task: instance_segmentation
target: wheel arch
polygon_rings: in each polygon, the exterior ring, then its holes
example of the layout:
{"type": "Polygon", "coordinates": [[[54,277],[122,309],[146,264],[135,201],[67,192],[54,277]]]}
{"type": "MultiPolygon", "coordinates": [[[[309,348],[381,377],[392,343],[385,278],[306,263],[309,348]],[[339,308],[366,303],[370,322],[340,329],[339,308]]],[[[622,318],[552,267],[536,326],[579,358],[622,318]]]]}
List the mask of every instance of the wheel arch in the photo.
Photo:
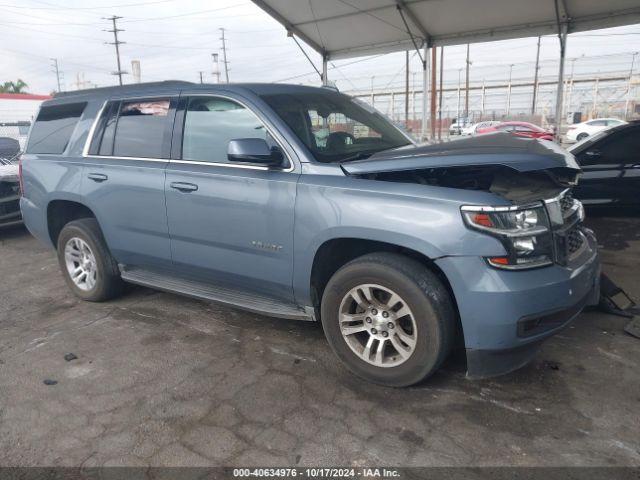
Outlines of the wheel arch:
{"type": "Polygon", "coordinates": [[[76,220],[83,218],[96,218],[93,210],[84,204],[75,200],[61,199],[55,199],[50,201],[47,205],[46,213],[47,229],[51,242],[55,248],[57,245],[57,241],[60,233],[64,226],[70,222],[76,220]]]}
{"type": "Polygon", "coordinates": [[[332,237],[321,242],[315,250],[308,269],[307,283],[308,293],[308,305],[313,306],[319,319],[319,307],[326,284],[334,273],[345,264],[354,259],[366,254],[376,252],[392,252],[401,254],[415,260],[435,274],[440,279],[447,290],[452,300],[457,318],[458,327],[461,332],[457,302],[451,283],[445,274],[434,261],[438,257],[436,249],[416,249],[414,244],[408,245],[402,242],[390,242],[364,237],[350,236],[332,237]],[[431,256],[425,253],[425,250],[431,250],[435,255],[431,256]]]}

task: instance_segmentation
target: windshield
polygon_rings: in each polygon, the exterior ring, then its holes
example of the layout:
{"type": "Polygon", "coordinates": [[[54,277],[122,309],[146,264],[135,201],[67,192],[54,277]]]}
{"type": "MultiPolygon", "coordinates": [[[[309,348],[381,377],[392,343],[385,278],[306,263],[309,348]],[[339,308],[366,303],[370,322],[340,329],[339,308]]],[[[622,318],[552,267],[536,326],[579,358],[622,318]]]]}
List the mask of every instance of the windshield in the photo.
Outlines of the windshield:
{"type": "Polygon", "coordinates": [[[261,97],[282,119],[308,148],[319,162],[332,162],[363,158],[380,151],[412,144],[410,140],[381,114],[361,101],[339,93],[330,91],[310,91],[304,92],[262,95],[261,97]]]}

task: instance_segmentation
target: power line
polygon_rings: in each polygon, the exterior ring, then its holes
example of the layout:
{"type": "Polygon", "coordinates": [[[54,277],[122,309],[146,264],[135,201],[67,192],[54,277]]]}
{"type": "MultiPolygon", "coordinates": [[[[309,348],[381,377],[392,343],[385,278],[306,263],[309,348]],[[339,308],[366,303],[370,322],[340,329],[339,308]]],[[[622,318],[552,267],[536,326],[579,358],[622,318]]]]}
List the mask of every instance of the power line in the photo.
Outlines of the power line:
{"type": "Polygon", "coordinates": [[[117,62],[117,71],[113,72],[113,75],[117,75],[119,79],[119,85],[123,86],[122,75],[128,73],[128,72],[122,70],[120,56],[119,45],[126,42],[119,41],[118,36],[118,32],[125,31],[122,29],[117,29],[117,20],[123,17],[113,15],[113,16],[104,19],[112,21],[113,26],[113,30],[105,30],[114,34],[114,42],[106,42],[106,43],[114,45],[115,47],[117,62]]]}
{"type": "MultiPolygon", "coordinates": [[[[159,20],[172,19],[189,16],[221,11],[239,7],[245,4],[236,4],[234,5],[228,6],[220,8],[203,10],[180,14],[164,16],[156,17],[138,18],[134,18],[130,20],[123,21],[126,23],[141,22],[141,21],[145,22],[153,20],[159,20]]],[[[234,16],[241,16],[254,15],[256,14],[242,14],[234,16]]],[[[227,18],[226,16],[221,18],[227,18]]]]}
{"type": "Polygon", "coordinates": [[[172,2],[177,0],[153,0],[155,1],[126,4],[108,5],[97,7],[71,7],[60,5],[49,4],[44,2],[39,2],[49,6],[41,7],[33,6],[21,6],[0,4],[0,7],[7,7],[21,9],[51,10],[97,10],[111,8],[123,8],[156,4],[172,2]]]}

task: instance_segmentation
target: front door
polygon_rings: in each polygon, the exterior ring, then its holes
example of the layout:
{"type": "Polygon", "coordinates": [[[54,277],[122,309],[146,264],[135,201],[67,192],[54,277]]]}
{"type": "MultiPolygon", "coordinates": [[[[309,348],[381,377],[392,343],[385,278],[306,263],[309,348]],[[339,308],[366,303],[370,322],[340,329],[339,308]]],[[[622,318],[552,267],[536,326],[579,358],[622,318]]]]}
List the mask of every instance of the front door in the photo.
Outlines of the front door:
{"type": "Polygon", "coordinates": [[[583,171],[578,186],[574,189],[577,198],[584,199],[584,204],[605,204],[614,203],[631,205],[640,203],[640,126],[630,126],[620,131],[615,132],[589,147],[578,155],[577,159],[583,171]]]}
{"type": "Polygon", "coordinates": [[[285,152],[286,164],[279,168],[229,162],[226,156],[229,140],[244,138],[263,138],[274,147],[283,148],[270,133],[274,131],[249,108],[234,98],[219,96],[185,96],[181,99],[176,118],[172,159],[167,169],[165,191],[172,256],[175,267],[184,276],[283,300],[292,300],[293,242],[294,208],[298,175],[290,158],[291,154],[285,152]]]}

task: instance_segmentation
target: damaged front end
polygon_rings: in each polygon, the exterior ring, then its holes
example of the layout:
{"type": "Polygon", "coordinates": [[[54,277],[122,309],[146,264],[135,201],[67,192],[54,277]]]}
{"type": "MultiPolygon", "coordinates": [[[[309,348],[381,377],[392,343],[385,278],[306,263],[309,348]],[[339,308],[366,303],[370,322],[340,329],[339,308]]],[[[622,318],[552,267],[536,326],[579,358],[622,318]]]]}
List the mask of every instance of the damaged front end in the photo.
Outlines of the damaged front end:
{"type": "Polygon", "coordinates": [[[492,205],[462,205],[461,213],[467,227],[499,239],[505,248],[506,254],[485,259],[492,266],[499,269],[514,270],[540,267],[553,264],[567,265],[579,256],[587,242],[581,225],[584,218],[584,211],[580,202],[571,197],[571,187],[576,184],[580,170],[572,155],[551,142],[517,138],[507,134],[496,134],[450,142],[446,144],[398,149],[379,153],[365,160],[343,163],[342,168],[348,175],[379,181],[419,184],[427,186],[480,191],[492,193],[507,201],[492,205]]]}
{"type": "MultiPolygon", "coordinates": [[[[584,211],[581,203],[572,197],[571,188],[578,180],[580,169],[572,155],[551,142],[516,138],[505,133],[454,141],[439,145],[404,148],[382,152],[363,160],[342,163],[341,167],[348,176],[379,181],[422,185],[443,190],[429,195],[448,198],[459,205],[461,220],[468,230],[497,239],[503,247],[484,251],[482,255],[450,253],[434,261],[446,277],[454,293],[462,327],[467,358],[467,375],[475,378],[503,374],[521,367],[533,358],[542,341],[568,325],[587,305],[598,304],[600,267],[594,233],[582,226],[584,211]],[[479,204],[464,203],[477,196],[459,195],[460,190],[486,192],[479,204]]],[[[469,241],[469,236],[461,235],[455,241],[469,241]]]]}

